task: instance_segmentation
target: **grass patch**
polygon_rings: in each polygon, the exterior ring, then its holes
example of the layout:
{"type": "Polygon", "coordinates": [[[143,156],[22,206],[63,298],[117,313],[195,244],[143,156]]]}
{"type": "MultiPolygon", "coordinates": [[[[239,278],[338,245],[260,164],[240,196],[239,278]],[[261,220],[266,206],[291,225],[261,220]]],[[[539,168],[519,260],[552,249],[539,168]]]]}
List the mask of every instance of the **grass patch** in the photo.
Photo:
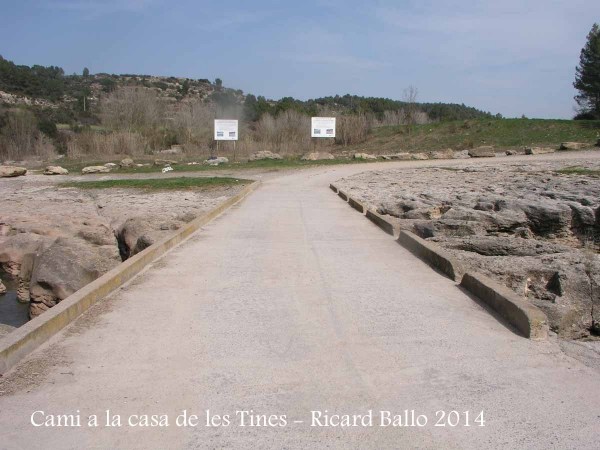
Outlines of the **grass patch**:
{"type": "Polygon", "coordinates": [[[600,177],[600,170],[583,168],[578,166],[567,167],[559,170],[557,172],[562,174],[573,175],[583,175],[595,177],[600,177]]]}
{"type": "Polygon", "coordinates": [[[126,188],[148,190],[203,190],[218,187],[243,185],[253,182],[249,180],[225,177],[179,177],[175,178],[137,179],[112,180],[69,182],[60,184],[61,187],[73,187],[83,189],[95,189],[126,188]]]}
{"type": "Polygon", "coordinates": [[[366,143],[348,147],[349,151],[384,154],[401,151],[424,152],[448,148],[462,150],[485,145],[492,145],[499,149],[521,148],[525,146],[557,147],[563,142],[572,141],[589,143],[592,147],[600,136],[600,121],[547,120],[543,119],[478,119],[475,120],[442,122],[415,126],[409,133],[405,126],[388,126],[374,129],[366,143]]]}

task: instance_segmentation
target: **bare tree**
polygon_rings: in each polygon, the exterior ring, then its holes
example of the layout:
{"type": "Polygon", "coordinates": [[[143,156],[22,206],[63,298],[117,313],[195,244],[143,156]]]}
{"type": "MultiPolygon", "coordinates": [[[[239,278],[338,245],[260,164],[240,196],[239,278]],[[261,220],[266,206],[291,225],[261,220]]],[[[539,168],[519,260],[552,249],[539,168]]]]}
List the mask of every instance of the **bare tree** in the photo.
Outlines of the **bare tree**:
{"type": "Polygon", "coordinates": [[[203,147],[208,147],[212,141],[212,133],[213,121],[215,114],[214,108],[198,99],[181,104],[173,114],[170,126],[174,129],[179,143],[184,145],[186,151],[190,149],[196,150],[203,147]]]}
{"type": "Polygon", "coordinates": [[[54,154],[55,149],[49,138],[39,131],[37,125],[37,121],[33,113],[27,110],[20,109],[9,112],[5,126],[0,131],[0,157],[13,159],[34,156],[46,158],[54,154]]]}
{"type": "Polygon", "coordinates": [[[411,85],[404,90],[403,100],[406,104],[406,107],[404,109],[404,120],[407,126],[409,135],[411,133],[413,125],[417,122],[417,117],[418,109],[416,101],[418,94],[418,89],[411,85]]]}
{"type": "Polygon", "coordinates": [[[342,144],[345,147],[349,145],[365,142],[372,126],[372,120],[367,115],[360,113],[362,114],[355,115],[341,116],[337,118],[336,125],[336,143],[342,144]]]}
{"type": "Polygon", "coordinates": [[[118,130],[137,131],[154,127],[161,125],[164,121],[165,106],[163,101],[158,97],[157,93],[149,89],[132,87],[123,87],[107,95],[100,103],[100,113],[103,124],[113,129],[118,130]]]}

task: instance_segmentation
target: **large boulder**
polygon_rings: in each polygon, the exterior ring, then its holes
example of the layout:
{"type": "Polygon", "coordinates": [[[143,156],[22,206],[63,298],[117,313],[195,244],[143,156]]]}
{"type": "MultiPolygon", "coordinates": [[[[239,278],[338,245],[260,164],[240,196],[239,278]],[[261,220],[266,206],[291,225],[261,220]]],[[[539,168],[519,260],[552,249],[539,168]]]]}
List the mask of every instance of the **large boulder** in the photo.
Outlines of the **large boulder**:
{"type": "Polygon", "coordinates": [[[96,246],[80,239],[60,237],[53,244],[40,254],[35,263],[31,277],[30,288],[31,301],[30,308],[30,317],[37,316],[113,268],[121,262],[117,248],[113,245],[107,246],[96,246]]]}
{"type": "Polygon", "coordinates": [[[524,203],[522,209],[526,216],[529,222],[529,227],[535,234],[543,236],[556,237],[569,236],[573,216],[571,208],[565,204],[540,201],[536,203],[532,202],[524,203]]]}
{"type": "Polygon", "coordinates": [[[554,153],[556,149],[545,147],[526,147],[525,150],[525,154],[528,155],[534,155],[543,154],[554,153]]]}
{"type": "Polygon", "coordinates": [[[562,142],[560,146],[560,150],[580,150],[582,149],[591,147],[591,145],[586,143],[576,142],[562,142]]]}
{"type": "Polygon", "coordinates": [[[109,173],[111,169],[109,167],[103,166],[87,166],[89,167],[84,167],[82,170],[82,174],[86,174],[105,173],[109,173]]]}
{"type": "Polygon", "coordinates": [[[326,152],[312,152],[307,154],[306,154],[300,159],[307,161],[328,160],[332,160],[336,158],[330,153],[326,152]]]}
{"type": "Polygon", "coordinates": [[[249,156],[249,161],[266,160],[279,160],[283,159],[281,155],[274,153],[270,151],[259,151],[249,156]]]}
{"type": "Polygon", "coordinates": [[[53,241],[53,237],[43,236],[33,233],[19,233],[3,237],[0,241],[0,267],[6,272],[15,277],[19,276],[23,262],[27,255],[35,255],[47,248],[53,241]]]}
{"type": "Polygon", "coordinates": [[[399,152],[401,153],[397,153],[388,155],[382,155],[382,159],[387,160],[408,160],[412,159],[410,153],[406,152],[399,152]]]}
{"type": "Polygon", "coordinates": [[[365,160],[373,160],[377,159],[377,156],[365,153],[355,153],[353,156],[354,159],[365,160]]]}
{"type": "Polygon", "coordinates": [[[0,177],[4,178],[5,177],[16,177],[25,175],[27,173],[27,169],[22,167],[12,166],[6,165],[4,166],[0,165],[0,177]]]}
{"type": "Polygon", "coordinates": [[[491,146],[480,146],[480,147],[469,149],[468,153],[471,157],[475,158],[486,157],[495,157],[496,155],[493,147],[491,146]]]}
{"type": "Polygon", "coordinates": [[[62,167],[58,166],[47,166],[42,174],[47,175],[68,175],[68,170],[62,167]]]}
{"type": "Polygon", "coordinates": [[[134,162],[131,158],[123,158],[125,159],[121,160],[119,164],[121,168],[128,168],[133,167],[135,163],[134,162]]]}
{"type": "Polygon", "coordinates": [[[215,157],[205,160],[204,163],[213,166],[217,166],[221,164],[225,164],[229,162],[228,158],[224,157],[215,157]]]}
{"type": "Polygon", "coordinates": [[[429,154],[430,159],[453,159],[454,157],[454,151],[451,149],[442,149],[444,150],[430,151],[429,154]]]}
{"type": "Polygon", "coordinates": [[[117,237],[119,244],[119,249],[123,258],[126,259],[142,251],[146,248],[155,243],[160,234],[155,225],[143,217],[130,217],[117,230],[117,237]]]}
{"type": "Polygon", "coordinates": [[[469,154],[468,150],[463,150],[459,151],[454,151],[454,159],[467,159],[472,157],[469,154]]]}
{"type": "Polygon", "coordinates": [[[519,238],[503,236],[470,236],[454,242],[450,242],[446,244],[447,247],[469,252],[473,252],[486,256],[533,256],[570,251],[569,247],[558,244],[554,244],[519,238]]]}

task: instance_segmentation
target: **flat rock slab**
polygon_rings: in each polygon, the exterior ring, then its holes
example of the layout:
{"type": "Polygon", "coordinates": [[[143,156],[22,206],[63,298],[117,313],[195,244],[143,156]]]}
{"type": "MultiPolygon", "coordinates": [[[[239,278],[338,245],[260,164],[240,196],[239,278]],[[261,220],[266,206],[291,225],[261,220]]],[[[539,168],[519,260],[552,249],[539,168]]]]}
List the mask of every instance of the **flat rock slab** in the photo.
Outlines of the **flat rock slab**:
{"type": "Polygon", "coordinates": [[[25,175],[27,173],[27,169],[23,167],[0,165],[0,178],[6,178],[17,177],[25,175]]]}

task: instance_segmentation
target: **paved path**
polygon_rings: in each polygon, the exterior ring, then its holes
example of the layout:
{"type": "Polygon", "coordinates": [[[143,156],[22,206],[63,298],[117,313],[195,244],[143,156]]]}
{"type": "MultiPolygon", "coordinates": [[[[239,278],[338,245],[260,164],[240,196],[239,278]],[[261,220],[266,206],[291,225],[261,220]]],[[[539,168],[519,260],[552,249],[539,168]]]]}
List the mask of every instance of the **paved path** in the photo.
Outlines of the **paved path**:
{"type": "Polygon", "coordinates": [[[562,353],[555,342],[535,343],[519,337],[484,310],[452,282],[429,269],[327,189],[328,182],[371,167],[347,166],[312,169],[269,179],[258,191],[159,261],[136,280],[99,305],[9,373],[0,402],[0,448],[385,448],[597,448],[600,444],[600,374],[562,353]],[[48,414],[81,414],[83,426],[89,414],[99,414],[99,428],[61,428],[31,427],[30,414],[38,409],[48,414]],[[341,414],[363,414],[373,410],[373,427],[338,428],[310,427],[312,409],[341,414]],[[396,415],[411,409],[430,418],[427,427],[379,427],[379,410],[389,410],[396,415]],[[286,427],[240,427],[235,410],[288,416],[286,427]],[[470,413],[471,425],[483,409],[486,426],[434,427],[438,410],[470,413]],[[169,414],[169,428],[127,427],[125,422],[131,414],[169,414]],[[183,410],[202,416],[199,427],[176,428],[174,418],[183,410]],[[230,427],[204,427],[206,409],[212,414],[231,415],[230,427]],[[123,417],[123,427],[104,428],[106,408],[123,417]]]}

